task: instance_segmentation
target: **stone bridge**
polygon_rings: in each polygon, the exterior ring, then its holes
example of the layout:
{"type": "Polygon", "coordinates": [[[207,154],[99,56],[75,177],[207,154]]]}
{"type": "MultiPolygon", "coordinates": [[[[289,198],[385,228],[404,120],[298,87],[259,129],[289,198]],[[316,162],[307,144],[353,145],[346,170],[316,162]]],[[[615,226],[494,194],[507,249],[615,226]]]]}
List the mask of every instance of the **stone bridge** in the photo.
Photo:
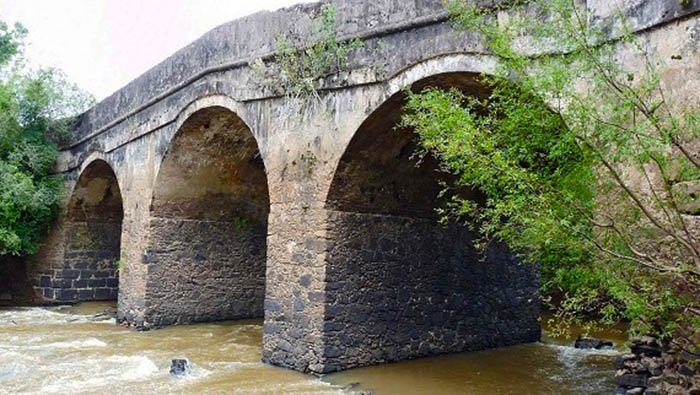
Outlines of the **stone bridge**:
{"type": "MultiPolygon", "coordinates": [[[[275,12],[263,12],[220,26],[178,52],[82,115],[72,141],[61,150],[58,170],[67,181],[66,208],[42,247],[31,272],[36,292],[47,303],[118,299],[118,318],[140,328],[264,316],[263,358],[266,362],[308,372],[322,373],[370,364],[535,341],[539,339],[538,273],[530,266],[520,265],[503,246],[494,245],[483,257],[472,249],[472,236],[463,226],[437,224],[439,182],[447,178],[430,158],[416,162],[412,131],[397,128],[406,87],[455,87],[478,96],[487,91],[477,77],[494,69],[495,63],[474,35],[452,31],[440,0],[337,0],[337,26],[340,38],[360,37],[368,47],[353,54],[348,71],[324,79],[319,102],[303,108],[261,83],[249,62],[274,55],[276,36],[291,32],[307,37],[322,4],[301,5],[275,12]]],[[[626,10],[644,42],[672,63],[663,78],[678,94],[698,89],[697,39],[700,25],[694,15],[698,2],[684,6],[675,1],[633,1],[626,10]],[[670,60],[677,52],[685,55],[680,59],[670,60]]],[[[614,24],[607,0],[587,0],[590,21],[614,24]]]]}

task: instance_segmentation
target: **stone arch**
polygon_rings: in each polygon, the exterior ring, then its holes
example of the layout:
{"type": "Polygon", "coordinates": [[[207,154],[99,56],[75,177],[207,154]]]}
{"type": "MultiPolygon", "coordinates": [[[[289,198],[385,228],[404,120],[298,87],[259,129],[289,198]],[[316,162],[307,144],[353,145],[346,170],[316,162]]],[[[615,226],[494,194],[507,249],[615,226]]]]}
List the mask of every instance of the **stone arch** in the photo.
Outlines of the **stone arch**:
{"type": "Polygon", "coordinates": [[[265,282],[267,219],[269,211],[269,196],[265,166],[256,139],[247,124],[233,111],[222,105],[205,106],[201,100],[189,106],[178,119],[179,128],[171,140],[162,160],[154,185],[150,207],[149,244],[144,260],[148,266],[145,325],[162,326],[168,324],[262,317],[265,282]]]}
{"type": "MultiPolygon", "coordinates": [[[[366,124],[367,120],[373,116],[376,118],[380,108],[392,105],[396,108],[400,107],[405,97],[404,92],[407,88],[417,89],[424,86],[439,76],[464,76],[469,75],[475,77],[484,74],[493,74],[497,66],[497,58],[488,55],[458,52],[436,56],[409,65],[399,70],[387,78],[383,84],[378,86],[381,91],[380,100],[370,102],[365,114],[369,114],[363,122],[343,136],[341,144],[342,154],[336,157],[335,169],[330,177],[334,177],[342,161],[342,155],[348,151],[350,145],[354,140],[361,125],[366,124]]],[[[325,199],[332,199],[329,195],[331,191],[331,183],[327,181],[324,185],[325,199]]],[[[446,80],[444,87],[451,86],[446,80]]],[[[476,85],[475,89],[482,89],[476,85]]]]}
{"type": "Polygon", "coordinates": [[[117,177],[112,168],[101,153],[92,153],[81,166],[79,175],[69,199],[64,218],[65,239],[64,268],[54,271],[53,282],[53,300],[63,302],[103,300],[117,300],[118,291],[122,224],[124,215],[122,195],[117,177]]]}
{"type": "MultiPolygon", "coordinates": [[[[476,76],[483,74],[493,74],[497,66],[497,58],[488,55],[463,53],[453,53],[451,54],[437,56],[411,65],[399,71],[390,77],[385,84],[387,97],[393,97],[406,88],[411,87],[415,89],[429,85],[431,80],[440,75],[467,76],[467,75],[476,76]]],[[[436,86],[449,87],[449,81],[443,81],[443,83],[436,86]]],[[[483,87],[476,86],[477,89],[483,89],[483,87]]],[[[460,87],[459,84],[454,87],[460,87]]]]}
{"type": "MultiPolygon", "coordinates": [[[[325,371],[452,352],[467,351],[539,340],[537,291],[538,281],[537,271],[530,266],[519,265],[514,256],[503,245],[495,245],[482,255],[473,248],[474,237],[465,226],[458,224],[439,224],[436,209],[442,205],[438,197],[442,181],[449,181],[453,176],[440,171],[439,163],[432,157],[415,158],[416,146],[413,130],[397,128],[406,96],[401,90],[397,91],[376,109],[356,131],[339,162],[329,189],[326,202],[328,212],[325,326],[325,371]]],[[[403,78],[414,91],[429,87],[456,88],[470,95],[484,96],[489,88],[481,83],[478,73],[452,71],[414,78],[403,78]]],[[[459,194],[478,201],[482,198],[477,191],[461,190],[459,194]]]]}
{"type": "MultiPolygon", "coordinates": [[[[424,218],[435,218],[436,198],[442,188],[440,182],[447,181],[452,177],[439,170],[437,161],[431,155],[420,159],[416,156],[417,150],[413,131],[405,129],[398,129],[406,97],[405,91],[402,89],[392,95],[369,115],[354,134],[337,165],[329,190],[326,202],[326,207],[335,210],[379,214],[414,216],[424,218]]],[[[479,73],[450,72],[437,74],[414,82],[410,87],[413,91],[420,91],[428,87],[458,88],[467,94],[483,97],[488,93],[488,89],[480,82],[479,73]]]]}

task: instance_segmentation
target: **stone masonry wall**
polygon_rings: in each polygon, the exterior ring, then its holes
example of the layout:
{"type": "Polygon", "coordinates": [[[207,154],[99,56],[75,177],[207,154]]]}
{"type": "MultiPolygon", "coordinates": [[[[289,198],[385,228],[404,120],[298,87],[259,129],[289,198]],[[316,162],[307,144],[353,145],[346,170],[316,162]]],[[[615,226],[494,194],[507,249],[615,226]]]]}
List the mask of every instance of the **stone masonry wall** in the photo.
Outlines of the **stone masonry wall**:
{"type": "Polygon", "coordinates": [[[183,219],[153,218],[151,222],[151,247],[146,256],[149,279],[147,286],[145,327],[156,327],[174,324],[262,317],[265,286],[266,224],[238,224],[229,222],[183,219]]]}
{"type": "Polygon", "coordinates": [[[120,256],[121,223],[115,222],[94,223],[80,222],[66,223],[66,234],[67,239],[63,265],[59,268],[50,269],[43,272],[35,280],[35,290],[42,293],[44,299],[57,303],[72,303],[82,301],[107,300],[116,300],[118,295],[118,273],[116,264],[120,256]]]}
{"type": "Polygon", "coordinates": [[[518,264],[513,255],[501,247],[491,248],[485,260],[472,248],[472,237],[463,226],[441,226],[431,219],[342,212],[335,211],[330,214],[330,240],[326,278],[326,305],[324,323],[324,372],[438,354],[477,350],[540,340],[539,315],[538,272],[536,267],[518,264]]]}

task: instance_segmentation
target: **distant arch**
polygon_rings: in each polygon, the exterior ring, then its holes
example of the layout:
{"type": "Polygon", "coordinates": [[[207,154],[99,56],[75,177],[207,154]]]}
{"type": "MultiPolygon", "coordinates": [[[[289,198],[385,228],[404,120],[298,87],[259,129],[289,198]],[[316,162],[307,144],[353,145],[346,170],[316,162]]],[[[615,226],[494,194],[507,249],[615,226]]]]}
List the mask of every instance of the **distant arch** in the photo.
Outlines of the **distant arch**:
{"type": "Polygon", "coordinates": [[[65,215],[65,234],[66,239],[64,257],[65,267],[54,274],[54,299],[62,301],[116,300],[118,293],[122,224],[124,215],[122,194],[117,177],[110,164],[98,153],[93,153],[80,167],[81,171],[70,196],[65,215]]]}

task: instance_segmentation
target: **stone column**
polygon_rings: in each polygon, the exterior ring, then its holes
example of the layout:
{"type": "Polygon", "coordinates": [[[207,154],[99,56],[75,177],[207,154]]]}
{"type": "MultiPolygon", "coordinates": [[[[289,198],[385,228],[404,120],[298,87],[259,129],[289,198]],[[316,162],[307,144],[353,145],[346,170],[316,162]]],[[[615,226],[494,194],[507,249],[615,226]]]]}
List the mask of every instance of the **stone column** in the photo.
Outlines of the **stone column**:
{"type": "Polygon", "coordinates": [[[273,204],[269,218],[268,255],[266,280],[265,315],[263,342],[263,361],[269,363],[305,372],[320,373],[324,371],[323,353],[323,333],[324,329],[326,222],[327,212],[321,207],[300,206],[296,204],[273,204]]]}
{"type": "Polygon", "coordinates": [[[148,213],[150,194],[145,195],[125,196],[124,205],[124,217],[122,227],[121,256],[122,268],[119,274],[118,321],[125,321],[138,328],[142,328],[144,324],[145,300],[147,276],[147,268],[148,256],[145,252],[148,240],[149,211],[148,213]]]}

